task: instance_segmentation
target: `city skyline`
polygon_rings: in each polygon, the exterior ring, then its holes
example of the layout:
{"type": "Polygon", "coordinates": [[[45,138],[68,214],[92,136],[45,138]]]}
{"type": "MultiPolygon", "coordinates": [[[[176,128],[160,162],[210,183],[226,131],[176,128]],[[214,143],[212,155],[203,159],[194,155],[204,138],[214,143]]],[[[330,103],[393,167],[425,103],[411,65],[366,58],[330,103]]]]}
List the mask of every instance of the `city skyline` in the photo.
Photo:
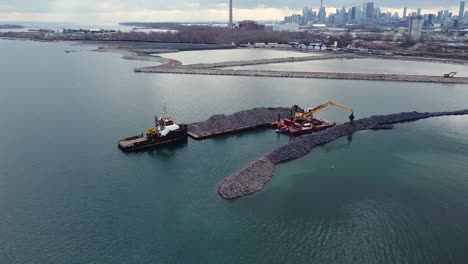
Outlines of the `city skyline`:
{"type": "MultiPolygon", "coordinates": [[[[74,0],[47,0],[39,2],[28,0],[0,0],[0,18],[3,22],[18,21],[85,22],[94,23],[114,23],[124,21],[228,21],[229,17],[228,8],[229,0],[172,1],[168,3],[162,0],[148,1],[144,0],[136,2],[127,0],[123,1],[108,0],[96,2],[89,0],[78,1],[74,0]]],[[[234,21],[247,19],[262,20],[275,20],[294,13],[300,13],[305,6],[318,11],[320,7],[320,0],[310,1],[294,0],[286,2],[275,0],[266,2],[238,0],[234,2],[234,21]]],[[[408,13],[416,12],[418,8],[422,8],[421,14],[435,13],[439,10],[449,10],[458,16],[460,1],[410,1],[385,1],[368,1],[374,2],[376,7],[380,7],[382,11],[397,12],[402,16],[404,7],[408,7],[408,13]]],[[[333,12],[338,9],[362,5],[364,1],[344,1],[324,0],[323,4],[326,8],[327,13],[333,12]]]]}
{"type": "Polygon", "coordinates": [[[422,6],[415,9],[408,9],[406,6],[400,9],[390,11],[380,7],[373,1],[364,1],[362,6],[343,7],[325,11],[324,7],[314,11],[312,8],[304,7],[301,13],[292,14],[284,17],[284,22],[302,25],[322,24],[343,26],[346,25],[355,25],[376,27],[381,26],[395,26],[399,27],[408,22],[408,17],[421,17],[423,22],[423,26],[428,28],[437,26],[450,27],[458,27],[466,25],[468,20],[467,12],[465,12],[465,2],[461,1],[459,5],[459,10],[457,11],[447,9],[435,10],[427,10],[423,12],[422,6]]]}

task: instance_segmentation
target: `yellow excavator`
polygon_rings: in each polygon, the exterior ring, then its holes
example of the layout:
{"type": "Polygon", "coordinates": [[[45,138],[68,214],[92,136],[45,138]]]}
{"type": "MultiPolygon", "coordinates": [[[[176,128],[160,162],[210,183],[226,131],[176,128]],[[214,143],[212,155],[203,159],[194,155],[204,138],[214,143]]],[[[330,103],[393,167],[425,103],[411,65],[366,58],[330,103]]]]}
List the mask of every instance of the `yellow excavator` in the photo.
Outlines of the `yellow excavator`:
{"type": "Polygon", "coordinates": [[[456,72],[449,72],[451,73],[444,74],[444,76],[442,77],[447,78],[452,78],[458,73],[456,72]]]}
{"type": "Polygon", "coordinates": [[[295,121],[298,122],[302,122],[313,119],[313,115],[329,106],[334,106],[348,111],[352,113],[349,117],[351,123],[354,119],[354,114],[352,109],[342,105],[336,103],[331,101],[321,105],[314,108],[309,108],[306,113],[296,113],[295,116],[295,121]]]}

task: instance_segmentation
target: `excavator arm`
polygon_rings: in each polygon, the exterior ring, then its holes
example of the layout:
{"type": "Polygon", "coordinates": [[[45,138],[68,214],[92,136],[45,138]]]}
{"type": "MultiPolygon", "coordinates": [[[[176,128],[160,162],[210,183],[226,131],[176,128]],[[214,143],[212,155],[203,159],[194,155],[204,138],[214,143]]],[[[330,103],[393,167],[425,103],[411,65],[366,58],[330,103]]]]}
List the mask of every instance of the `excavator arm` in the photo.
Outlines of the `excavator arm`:
{"type": "Polygon", "coordinates": [[[353,111],[352,109],[342,105],[336,103],[331,101],[316,107],[311,110],[307,113],[306,114],[300,113],[296,114],[296,119],[299,119],[306,120],[309,118],[313,117],[313,115],[331,105],[348,111],[353,113],[351,114],[350,118],[351,122],[354,118],[353,111]]]}
{"type": "Polygon", "coordinates": [[[444,78],[452,78],[458,73],[456,72],[449,72],[451,73],[444,74],[444,78]]]}
{"type": "Polygon", "coordinates": [[[346,110],[350,112],[354,112],[353,111],[352,109],[342,105],[335,103],[331,101],[328,102],[329,104],[342,109],[346,110]]]}

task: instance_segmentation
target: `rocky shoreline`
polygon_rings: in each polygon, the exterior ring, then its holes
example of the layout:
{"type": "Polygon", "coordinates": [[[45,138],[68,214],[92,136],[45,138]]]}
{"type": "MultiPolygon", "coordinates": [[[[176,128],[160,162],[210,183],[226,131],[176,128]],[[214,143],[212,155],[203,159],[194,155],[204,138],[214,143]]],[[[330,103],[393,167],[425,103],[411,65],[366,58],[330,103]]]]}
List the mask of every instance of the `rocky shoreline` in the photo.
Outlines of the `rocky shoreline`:
{"type": "Polygon", "coordinates": [[[225,199],[234,199],[249,195],[262,190],[266,184],[270,181],[274,174],[274,165],[299,158],[307,154],[314,148],[318,146],[323,145],[341,137],[349,135],[361,130],[369,130],[392,129],[394,124],[409,122],[432,117],[459,115],[468,115],[468,109],[464,110],[447,112],[406,112],[395,114],[374,116],[358,120],[351,123],[345,123],[320,132],[299,137],[285,145],[280,147],[269,154],[253,162],[241,170],[227,178],[223,181],[218,190],[219,195],[225,199]]]}
{"type": "Polygon", "coordinates": [[[313,79],[324,79],[347,80],[381,81],[402,82],[431,83],[456,84],[468,84],[468,77],[459,77],[445,78],[442,76],[420,75],[390,74],[351,73],[333,72],[307,72],[285,71],[255,70],[238,70],[213,68],[211,69],[205,68],[169,67],[148,67],[144,68],[137,68],[133,70],[136,72],[174,74],[199,75],[224,76],[264,77],[275,78],[290,78],[313,79]]]}

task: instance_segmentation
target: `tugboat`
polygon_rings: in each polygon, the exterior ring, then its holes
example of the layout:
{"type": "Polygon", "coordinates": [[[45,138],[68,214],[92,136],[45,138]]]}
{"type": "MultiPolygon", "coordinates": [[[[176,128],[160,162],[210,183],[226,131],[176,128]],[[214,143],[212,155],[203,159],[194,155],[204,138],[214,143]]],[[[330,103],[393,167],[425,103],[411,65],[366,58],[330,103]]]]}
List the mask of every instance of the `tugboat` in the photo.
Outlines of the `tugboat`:
{"type": "Polygon", "coordinates": [[[155,115],[155,126],[148,128],[145,135],[143,134],[123,139],[118,142],[118,148],[126,152],[141,151],[169,144],[187,140],[188,136],[187,129],[187,125],[181,124],[179,125],[175,123],[173,119],[167,116],[166,111],[165,105],[163,108],[163,116],[159,119],[155,115]]]}

